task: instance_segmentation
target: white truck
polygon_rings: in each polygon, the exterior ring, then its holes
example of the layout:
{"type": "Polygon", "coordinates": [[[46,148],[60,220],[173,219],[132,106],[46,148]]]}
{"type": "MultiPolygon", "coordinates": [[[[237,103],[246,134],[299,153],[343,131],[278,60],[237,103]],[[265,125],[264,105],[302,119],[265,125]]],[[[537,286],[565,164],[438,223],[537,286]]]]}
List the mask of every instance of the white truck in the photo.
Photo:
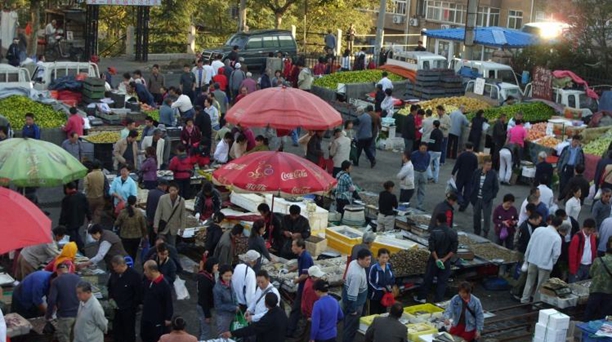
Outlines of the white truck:
{"type": "Polygon", "coordinates": [[[455,58],[451,63],[451,68],[453,68],[456,73],[464,77],[464,83],[477,78],[494,79],[499,82],[511,84],[519,87],[519,82],[513,69],[508,65],[488,61],[466,60],[455,58]]]}
{"type": "Polygon", "coordinates": [[[480,79],[468,81],[465,90],[465,96],[478,99],[488,103],[493,106],[501,106],[507,98],[511,96],[518,100],[519,102],[523,95],[521,89],[516,85],[503,82],[496,82],[480,78],[480,79]]]}
{"type": "Polygon", "coordinates": [[[86,73],[88,77],[100,78],[100,73],[97,64],[86,62],[80,62],[60,61],[58,62],[50,62],[42,63],[42,65],[34,65],[34,69],[31,80],[34,82],[34,88],[38,90],[47,90],[50,83],[55,79],[67,76],[75,76],[75,77],[81,73],[86,73]]]}
{"type": "Polygon", "coordinates": [[[524,97],[531,101],[552,102],[563,108],[575,112],[579,112],[581,117],[587,117],[598,111],[598,100],[588,97],[584,90],[574,89],[567,89],[555,87],[552,88],[552,101],[548,101],[531,97],[533,88],[531,82],[525,86],[524,97]]]}
{"type": "Polygon", "coordinates": [[[392,56],[387,59],[387,64],[401,67],[410,70],[420,70],[443,69],[447,69],[447,59],[444,57],[430,52],[422,51],[402,51],[398,52],[394,52],[392,56]]]}
{"type": "Polygon", "coordinates": [[[32,89],[33,87],[28,69],[19,67],[15,67],[7,64],[0,64],[0,89],[13,88],[17,87],[21,88],[32,89]]]}

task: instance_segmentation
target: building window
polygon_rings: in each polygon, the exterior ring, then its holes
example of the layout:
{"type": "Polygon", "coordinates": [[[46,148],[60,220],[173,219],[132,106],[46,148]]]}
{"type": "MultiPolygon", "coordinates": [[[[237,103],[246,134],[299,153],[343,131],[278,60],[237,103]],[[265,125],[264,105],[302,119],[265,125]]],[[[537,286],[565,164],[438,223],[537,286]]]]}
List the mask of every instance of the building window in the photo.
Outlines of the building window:
{"type": "Polygon", "coordinates": [[[509,10],[508,15],[508,22],[507,27],[513,29],[520,29],[523,25],[522,26],[523,15],[522,11],[509,10]]]}
{"type": "Polygon", "coordinates": [[[542,11],[536,11],[535,21],[537,22],[540,21],[544,21],[548,19],[546,12],[542,11]]]}
{"type": "Polygon", "coordinates": [[[426,1],[424,0],[417,0],[417,2],[416,15],[419,16],[424,17],[426,13],[426,1]]]}
{"type": "Polygon", "coordinates": [[[407,0],[394,0],[393,3],[393,7],[392,12],[393,14],[397,14],[406,15],[407,11],[406,12],[407,6],[407,0]]]}
{"type": "Polygon", "coordinates": [[[453,24],[465,24],[466,6],[459,4],[452,3],[439,1],[435,1],[429,0],[427,2],[426,19],[435,21],[452,23],[453,24]]]}
{"type": "Polygon", "coordinates": [[[490,26],[499,26],[499,20],[500,10],[496,8],[480,7],[478,9],[477,26],[485,27],[490,26]]]}

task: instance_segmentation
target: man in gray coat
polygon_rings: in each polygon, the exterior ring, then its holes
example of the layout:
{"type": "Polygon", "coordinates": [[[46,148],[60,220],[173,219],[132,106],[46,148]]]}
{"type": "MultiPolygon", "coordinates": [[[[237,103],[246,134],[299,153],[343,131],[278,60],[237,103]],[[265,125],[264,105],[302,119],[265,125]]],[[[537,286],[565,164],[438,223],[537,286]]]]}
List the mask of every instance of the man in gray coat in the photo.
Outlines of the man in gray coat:
{"type": "Polygon", "coordinates": [[[171,183],[168,187],[168,194],[163,195],[160,197],[153,222],[153,228],[155,233],[164,236],[172,246],[176,246],[176,238],[178,231],[185,228],[185,220],[186,216],[185,203],[185,199],[179,196],[179,191],[176,183],[171,183]],[[163,222],[165,222],[165,228],[163,223],[163,222]]]}
{"type": "Polygon", "coordinates": [[[104,335],[107,330],[108,320],[105,318],[104,311],[96,298],[92,294],[91,284],[84,282],[80,282],[76,287],[77,296],[81,302],[78,312],[74,328],[74,342],[104,342],[104,335]]]}
{"type": "Polygon", "coordinates": [[[389,315],[385,317],[379,317],[375,318],[372,324],[368,328],[365,335],[365,342],[407,342],[407,326],[399,322],[399,318],[401,318],[403,312],[402,303],[395,303],[390,309],[389,315]]]}

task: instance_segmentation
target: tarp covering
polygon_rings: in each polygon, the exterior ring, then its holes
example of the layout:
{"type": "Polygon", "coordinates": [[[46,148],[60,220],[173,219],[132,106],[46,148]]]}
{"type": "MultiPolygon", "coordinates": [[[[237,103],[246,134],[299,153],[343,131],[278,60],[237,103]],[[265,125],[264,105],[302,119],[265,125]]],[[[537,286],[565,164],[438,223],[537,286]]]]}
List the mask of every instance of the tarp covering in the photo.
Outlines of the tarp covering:
{"type": "Polygon", "coordinates": [[[552,72],[553,77],[558,78],[570,77],[573,81],[575,83],[579,85],[583,86],[587,96],[590,98],[597,100],[599,97],[596,92],[589,88],[587,82],[571,71],[565,70],[557,70],[552,72]]]}
{"type": "MultiPolygon", "coordinates": [[[[474,43],[480,45],[499,47],[518,48],[529,46],[537,43],[536,37],[534,35],[516,30],[500,27],[477,27],[475,30],[475,38],[474,43]]],[[[458,41],[464,41],[465,33],[465,28],[457,28],[455,29],[430,30],[424,31],[422,33],[430,38],[444,39],[458,41]]]]}

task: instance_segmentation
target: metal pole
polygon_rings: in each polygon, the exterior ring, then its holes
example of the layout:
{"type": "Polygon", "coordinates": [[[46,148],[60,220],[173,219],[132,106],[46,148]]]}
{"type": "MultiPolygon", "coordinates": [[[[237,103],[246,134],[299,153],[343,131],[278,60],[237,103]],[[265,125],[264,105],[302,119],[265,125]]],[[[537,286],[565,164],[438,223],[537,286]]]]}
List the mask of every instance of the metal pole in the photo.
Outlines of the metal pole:
{"type": "Polygon", "coordinates": [[[374,53],[374,59],[377,65],[379,64],[380,52],[382,48],[383,42],[384,25],[386,12],[386,0],[381,0],[377,22],[376,38],[375,42],[374,53]]]}
{"type": "Polygon", "coordinates": [[[475,34],[475,30],[477,19],[477,13],[479,1],[477,0],[468,0],[467,16],[466,20],[465,33],[464,43],[465,47],[465,56],[462,56],[463,59],[471,60],[473,57],[473,51],[475,34]]]}

